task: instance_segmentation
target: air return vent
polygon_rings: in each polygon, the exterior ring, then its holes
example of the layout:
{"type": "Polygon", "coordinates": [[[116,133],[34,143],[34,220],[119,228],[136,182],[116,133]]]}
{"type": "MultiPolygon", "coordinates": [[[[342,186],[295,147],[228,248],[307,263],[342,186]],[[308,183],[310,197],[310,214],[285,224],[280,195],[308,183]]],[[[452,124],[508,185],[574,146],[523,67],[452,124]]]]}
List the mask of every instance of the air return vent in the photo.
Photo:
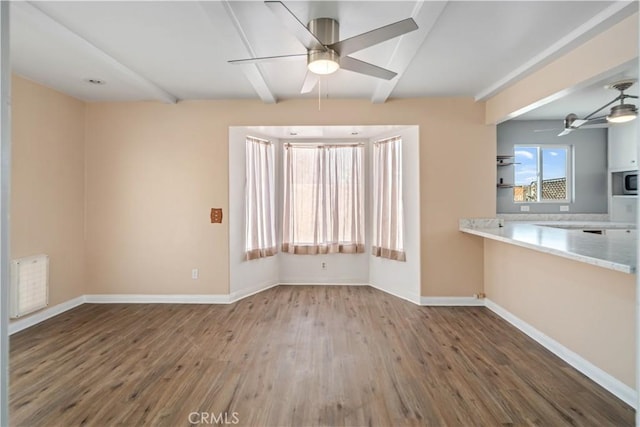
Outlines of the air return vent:
{"type": "Polygon", "coordinates": [[[10,318],[17,318],[48,306],[48,281],[49,259],[48,255],[38,255],[17,259],[12,261],[11,268],[10,306],[10,318]]]}

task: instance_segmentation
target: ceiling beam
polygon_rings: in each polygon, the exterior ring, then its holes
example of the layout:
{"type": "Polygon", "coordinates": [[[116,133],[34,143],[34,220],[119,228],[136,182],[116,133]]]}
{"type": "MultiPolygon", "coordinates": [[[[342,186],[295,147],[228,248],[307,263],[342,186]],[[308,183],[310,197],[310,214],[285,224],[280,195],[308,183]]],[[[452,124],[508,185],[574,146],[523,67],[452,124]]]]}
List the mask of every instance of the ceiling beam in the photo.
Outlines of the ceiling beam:
{"type": "MultiPolygon", "coordinates": [[[[271,91],[266,82],[259,65],[255,63],[248,63],[234,66],[242,69],[250,83],[260,98],[264,103],[273,104],[277,102],[277,99],[271,91]]],[[[227,14],[234,26],[246,50],[248,56],[252,58],[257,57],[241,24],[235,13],[229,0],[221,0],[227,14]]],[[[207,2],[202,1],[198,2],[209,18],[212,12],[208,7],[207,2]]]]}
{"type": "Polygon", "coordinates": [[[441,14],[449,1],[418,1],[415,7],[412,16],[418,25],[418,30],[412,32],[404,35],[398,38],[394,51],[385,67],[399,73],[396,77],[388,81],[380,80],[377,85],[371,100],[374,103],[384,103],[391,94],[395,87],[435,25],[441,14]]]}
{"type": "MultiPolygon", "coordinates": [[[[636,0],[626,0],[615,2],[599,13],[520,66],[506,75],[502,78],[476,94],[475,101],[482,101],[492,97],[517,81],[533,73],[570,50],[576,47],[595,35],[608,27],[613,23],[634,13],[638,9],[636,0]]],[[[577,3],[575,7],[580,7],[577,3]]]]}
{"type": "Polygon", "coordinates": [[[167,103],[176,103],[178,98],[151,81],[82,36],[68,28],[29,2],[22,1],[20,2],[11,2],[12,7],[17,11],[24,14],[39,28],[66,39],[80,46],[89,55],[99,60],[105,65],[127,77],[150,95],[154,99],[167,103]]]}

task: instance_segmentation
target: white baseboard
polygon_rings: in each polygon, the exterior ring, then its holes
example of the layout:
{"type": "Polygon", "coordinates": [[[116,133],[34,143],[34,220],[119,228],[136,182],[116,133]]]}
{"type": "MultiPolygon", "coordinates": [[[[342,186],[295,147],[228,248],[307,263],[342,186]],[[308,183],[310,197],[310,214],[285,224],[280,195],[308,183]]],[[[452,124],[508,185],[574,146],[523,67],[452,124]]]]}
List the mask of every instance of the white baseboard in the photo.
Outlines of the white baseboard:
{"type": "Polygon", "coordinates": [[[290,286],[372,286],[368,283],[326,283],[318,282],[314,283],[296,282],[280,282],[279,285],[290,286]]]}
{"type": "Polygon", "coordinates": [[[85,303],[85,296],[84,295],[72,299],[62,303],[39,311],[20,319],[10,322],[8,326],[8,331],[9,335],[16,333],[51,318],[85,303]]]}
{"type": "Polygon", "coordinates": [[[635,390],[596,366],[576,353],[572,351],[526,322],[516,316],[489,299],[485,298],[485,306],[489,309],[559,357],[580,372],[632,407],[636,409],[637,398],[637,394],[635,390]]]}
{"type": "Polygon", "coordinates": [[[252,287],[247,289],[243,289],[233,292],[229,296],[229,302],[231,303],[236,302],[242,299],[261,292],[279,285],[279,283],[266,283],[258,286],[252,287]]]}
{"type": "Polygon", "coordinates": [[[485,304],[483,299],[479,299],[474,297],[420,297],[420,305],[425,306],[484,306],[485,304]]]}
{"type": "Polygon", "coordinates": [[[410,293],[404,293],[396,289],[389,289],[378,286],[374,284],[369,284],[367,285],[386,293],[405,300],[417,305],[420,305],[420,295],[414,295],[410,293]]]}
{"type": "Polygon", "coordinates": [[[85,302],[90,303],[98,303],[102,304],[115,303],[135,303],[139,304],[146,303],[164,303],[187,304],[227,304],[231,302],[230,295],[208,294],[94,294],[90,295],[85,295],[85,302]]]}

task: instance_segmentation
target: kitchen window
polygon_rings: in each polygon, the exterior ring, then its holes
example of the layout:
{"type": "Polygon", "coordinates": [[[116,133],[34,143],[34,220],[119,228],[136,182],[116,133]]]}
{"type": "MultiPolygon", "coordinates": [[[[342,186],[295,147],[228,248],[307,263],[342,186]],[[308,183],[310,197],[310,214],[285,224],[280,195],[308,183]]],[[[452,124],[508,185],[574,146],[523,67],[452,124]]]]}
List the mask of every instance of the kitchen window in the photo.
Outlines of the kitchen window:
{"type": "Polygon", "coordinates": [[[520,203],[536,203],[567,202],[571,201],[573,180],[572,155],[572,147],[567,145],[515,145],[514,150],[514,178],[513,201],[520,203]]]}

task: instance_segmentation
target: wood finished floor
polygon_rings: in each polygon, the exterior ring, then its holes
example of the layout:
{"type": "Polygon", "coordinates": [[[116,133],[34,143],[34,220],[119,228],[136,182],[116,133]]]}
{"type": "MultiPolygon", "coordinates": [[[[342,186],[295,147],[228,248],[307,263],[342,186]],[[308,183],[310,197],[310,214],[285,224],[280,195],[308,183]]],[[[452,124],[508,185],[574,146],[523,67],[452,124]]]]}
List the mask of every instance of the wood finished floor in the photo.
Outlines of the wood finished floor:
{"type": "MultiPolygon", "coordinates": [[[[417,425],[432,426],[560,425],[633,426],[634,411],[485,308],[475,307],[420,307],[368,287],[306,287],[280,286],[229,305],[98,305],[86,304],[10,337],[10,421],[15,426],[130,425],[189,425],[190,412],[204,413],[208,422],[226,412],[226,422],[249,426],[366,425],[389,426],[417,425]]],[[[191,415],[191,421],[201,421],[202,415],[191,415]]]]}

